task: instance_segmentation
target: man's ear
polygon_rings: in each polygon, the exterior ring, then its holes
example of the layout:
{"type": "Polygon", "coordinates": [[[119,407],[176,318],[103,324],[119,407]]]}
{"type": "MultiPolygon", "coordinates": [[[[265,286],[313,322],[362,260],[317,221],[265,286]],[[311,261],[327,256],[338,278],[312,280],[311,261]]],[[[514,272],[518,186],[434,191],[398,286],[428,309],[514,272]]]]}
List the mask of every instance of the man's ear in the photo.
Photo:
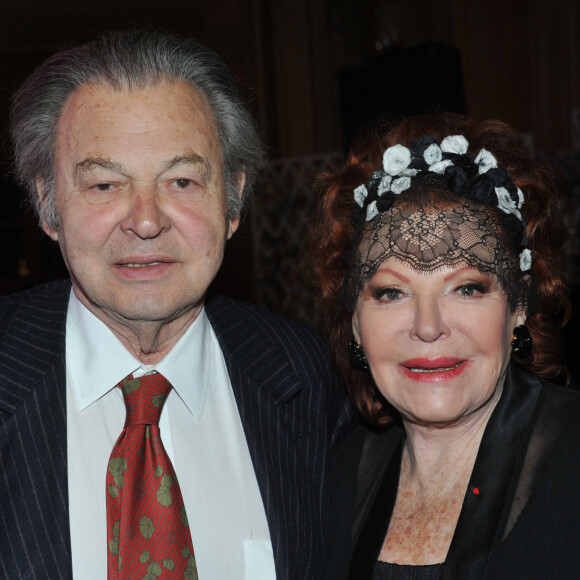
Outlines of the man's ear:
{"type": "Polygon", "coordinates": [[[39,203],[41,220],[41,225],[44,232],[54,241],[58,241],[58,232],[47,224],[44,218],[44,213],[43,209],[47,201],[48,193],[46,189],[46,183],[42,178],[37,178],[35,182],[36,188],[36,192],[39,199],[39,203]]]}
{"type": "MultiPolygon", "coordinates": [[[[227,239],[229,240],[237,230],[239,226],[240,222],[240,213],[236,217],[229,220],[228,234],[227,239]]],[[[238,195],[241,199],[245,185],[246,177],[245,171],[242,171],[239,175],[237,181],[237,189],[238,195]]]]}

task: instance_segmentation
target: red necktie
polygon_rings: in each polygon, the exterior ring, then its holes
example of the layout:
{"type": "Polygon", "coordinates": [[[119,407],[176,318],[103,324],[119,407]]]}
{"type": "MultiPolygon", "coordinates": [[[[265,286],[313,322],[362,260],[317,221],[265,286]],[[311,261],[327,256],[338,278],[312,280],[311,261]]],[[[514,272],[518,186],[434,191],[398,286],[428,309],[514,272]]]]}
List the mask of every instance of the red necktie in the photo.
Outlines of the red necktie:
{"type": "Polygon", "coordinates": [[[107,481],[108,580],[164,579],[175,578],[198,579],[191,537],[182,496],[171,462],[162,444],[158,424],[163,405],[172,386],[161,374],[156,373],[133,379],[131,374],[118,385],[122,389],[126,408],[125,426],[114,447],[108,464],[107,481]]]}

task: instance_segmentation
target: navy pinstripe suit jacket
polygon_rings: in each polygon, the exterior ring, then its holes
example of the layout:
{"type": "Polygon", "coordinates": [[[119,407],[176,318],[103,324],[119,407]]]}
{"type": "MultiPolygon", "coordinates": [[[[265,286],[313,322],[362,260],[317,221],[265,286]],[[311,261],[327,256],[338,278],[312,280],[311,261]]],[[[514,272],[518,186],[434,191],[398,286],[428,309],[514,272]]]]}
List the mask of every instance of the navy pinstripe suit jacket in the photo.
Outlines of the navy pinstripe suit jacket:
{"type": "MultiPolygon", "coordinates": [[[[325,345],[314,333],[302,325],[230,299],[216,298],[206,303],[206,310],[224,353],[268,519],[278,579],[292,580],[316,578],[320,556],[324,522],[327,514],[326,493],[327,449],[347,432],[353,416],[329,367],[325,345]]],[[[65,326],[70,283],[58,282],[0,299],[0,577],[13,580],[33,578],[54,580],[72,578],[68,511],[65,370],[65,326]]]]}

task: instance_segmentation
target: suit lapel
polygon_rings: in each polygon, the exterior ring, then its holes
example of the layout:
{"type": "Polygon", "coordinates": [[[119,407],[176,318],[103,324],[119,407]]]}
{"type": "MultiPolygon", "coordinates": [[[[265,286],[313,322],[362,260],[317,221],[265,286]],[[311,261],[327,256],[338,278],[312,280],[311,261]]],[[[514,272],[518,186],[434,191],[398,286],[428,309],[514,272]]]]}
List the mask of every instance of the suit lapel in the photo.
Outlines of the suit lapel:
{"type": "MultiPolygon", "coordinates": [[[[285,330],[274,326],[276,319],[266,316],[256,321],[257,311],[222,298],[212,300],[207,306],[207,312],[223,351],[263,501],[272,542],[278,578],[306,578],[312,576],[306,555],[321,538],[321,501],[323,454],[323,446],[310,444],[313,426],[318,425],[324,430],[325,418],[318,416],[320,405],[301,395],[304,380],[295,372],[290,354],[280,346],[285,330]],[[304,543],[301,556],[293,556],[304,543]],[[319,473],[307,466],[318,464],[319,473]]],[[[313,438],[314,441],[324,441],[324,431],[313,438]]]]}
{"type": "Polygon", "coordinates": [[[59,283],[3,299],[0,326],[4,332],[0,339],[0,423],[1,463],[0,494],[2,526],[3,532],[0,536],[0,569],[6,578],[34,577],[71,578],[70,534],[68,516],[66,423],[65,323],[70,285],[59,283]]]}
{"type": "MultiPolygon", "coordinates": [[[[281,351],[275,343],[267,337],[269,332],[276,333],[275,327],[266,330],[257,326],[253,318],[249,317],[250,312],[237,307],[236,303],[217,296],[206,306],[207,313],[222,348],[229,370],[236,368],[246,379],[260,384],[262,392],[271,399],[272,403],[278,406],[283,405],[300,391],[302,387],[301,380],[294,372],[288,359],[287,353],[281,351]]],[[[241,385],[236,381],[234,391],[241,385]]]]}

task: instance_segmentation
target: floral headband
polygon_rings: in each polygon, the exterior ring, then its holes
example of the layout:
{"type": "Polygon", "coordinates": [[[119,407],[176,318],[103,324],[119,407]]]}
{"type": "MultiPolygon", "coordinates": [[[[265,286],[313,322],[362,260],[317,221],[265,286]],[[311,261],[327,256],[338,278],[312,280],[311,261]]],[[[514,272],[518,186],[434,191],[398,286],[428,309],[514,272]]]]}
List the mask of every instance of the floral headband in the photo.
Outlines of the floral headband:
{"type": "Polygon", "coordinates": [[[461,135],[447,136],[439,145],[435,138],[426,135],[411,142],[410,148],[397,144],[385,150],[383,157],[383,167],[373,173],[366,183],[354,189],[355,211],[353,218],[355,229],[359,230],[376,216],[390,208],[397,197],[411,187],[412,179],[418,176],[430,174],[436,175],[443,179],[450,191],[460,196],[490,207],[494,207],[515,219],[509,221],[521,236],[521,245],[523,249],[519,254],[519,266],[521,271],[525,272],[531,269],[532,260],[531,251],[526,247],[527,241],[525,233],[526,222],[520,211],[524,202],[524,194],[512,181],[507,171],[499,167],[493,154],[482,148],[475,157],[468,153],[468,143],[465,137],[461,135]]]}

